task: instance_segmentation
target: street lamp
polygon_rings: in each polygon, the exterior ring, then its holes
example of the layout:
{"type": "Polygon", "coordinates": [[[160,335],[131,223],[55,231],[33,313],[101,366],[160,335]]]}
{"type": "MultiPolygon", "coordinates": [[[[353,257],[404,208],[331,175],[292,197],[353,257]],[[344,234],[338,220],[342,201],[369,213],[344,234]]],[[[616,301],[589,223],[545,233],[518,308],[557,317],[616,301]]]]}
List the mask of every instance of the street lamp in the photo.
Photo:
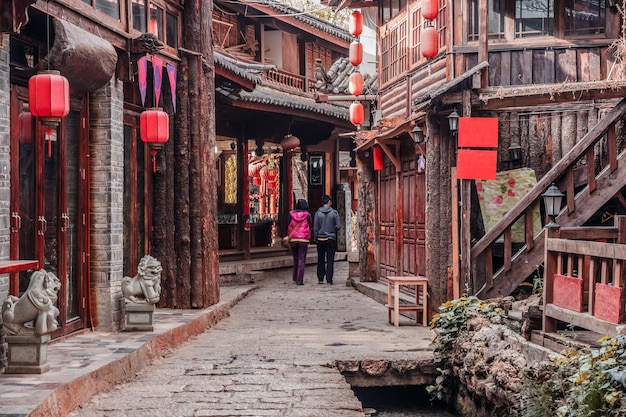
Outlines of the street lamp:
{"type": "Polygon", "coordinates": [[[550,218],[550,222],[546,227],[550,229],[558,229],[561,227],[555,221],[556,217],[559,213],[561,208],[561,202],[564,195],[554,183],[541,195],[544,201],[544,206],[547,214],[550,218]]]}
{"type": "Polygon", "coordinates": [[[450,131],[455,134],[458,132],[459,115],[455,109],[448,117],[449,127],[450,131]]]}
{"type": "Polygon", "coordinates": [[[414,141],[414,143],[418,144],[423,142],[424,140],[424,133],[422,129],[417,125],[411,130],[411,135],[414,141]]]}

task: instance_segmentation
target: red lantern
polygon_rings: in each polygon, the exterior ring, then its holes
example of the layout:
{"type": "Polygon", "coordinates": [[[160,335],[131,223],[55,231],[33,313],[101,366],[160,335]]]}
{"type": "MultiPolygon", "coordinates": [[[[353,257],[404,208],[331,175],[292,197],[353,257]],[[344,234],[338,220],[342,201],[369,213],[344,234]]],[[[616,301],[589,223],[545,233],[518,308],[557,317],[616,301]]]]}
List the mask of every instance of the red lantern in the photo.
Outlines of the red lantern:
{"type": "Polygon", "coordinates": [[[349,59],[351,64],[355,66],[357,66],[361,64],[363,57],[363,47],[361,43],[357,41],[353,41],[350,45],[349,50],[349,59]]]}
{"type": "Polygon", "coordinates": [[[350,74],[349,81],[349,90],[351,94],[357,96],[362,94],[363,90],[363,77],[361,73],[359,72],[352,72],[354,73],[350,74]]]}
{"type": "Polygon", "coordinates": [[[349,30],[350,34],[356,37],[362,33],[363,27],[363,17],[361,12],[357,11],[353,11],[350,17],[349,24],[349,30]]]}
{"type": "Polygon", "coordinates": [[[32,115],[41,119],[42,124],[53,125],[57,125],[62,117],[65,117],[69,113],[70,105],[69,82],[65,77],[61,76],[59,71],[43,71],[30,78],[29,83],[29,104],[32,115]]]}
{"type": "Polygon", "coordinates": [[[364,119],[364,111],[363,106],[360,102],[355,102],[350,105],[350,121],[355,125],[359,125],[363,123],[364,119]]]}
{"type": "Polygon", "coordinates": [[[422,0],[421,14],[424,19],[433,20],[437,18],[439,9],[438,0],[422,0]]]}
{"type": "Polygon", "coordinates": [[[439,51],[438,40],[438,33],[436,29],[432,26],[426,26],[422,32],[421,46],[421,50],[422,54],[425,58],[432,58],[436,57],[439,51]]]}
{"type": "Polygon", "coordinates": [[[158,148],[169,139],[169,115],[159,108],[154,108],[142,112],[140,116],[140,136],[143,142],[149,143],[158,148]]]}
{"type": "Polygon", "coordinates": [[[281,146],[283,149],[283,151],[287,151],[292,150],[296,148],[300,145],[300,142],[299,138],[293,135],[290,134],[285,136],[281,142],[281,146]]]}
{"type": "Polygon", "coordinates": [[[156,155],[157,151],[169,138],[169,115],[159,108],[154,108],[142,112],[140,116],[140,136],[143,142],[152,144],[151,152],[153,165],[153,172],[156,172],[156,155]]]}
{"type": "Polygon", "coordinates": [[[373,150],[374,170],[379,171],[383,169],[383,153],[382,149],[378,146],[373,146],[373,150]]]}

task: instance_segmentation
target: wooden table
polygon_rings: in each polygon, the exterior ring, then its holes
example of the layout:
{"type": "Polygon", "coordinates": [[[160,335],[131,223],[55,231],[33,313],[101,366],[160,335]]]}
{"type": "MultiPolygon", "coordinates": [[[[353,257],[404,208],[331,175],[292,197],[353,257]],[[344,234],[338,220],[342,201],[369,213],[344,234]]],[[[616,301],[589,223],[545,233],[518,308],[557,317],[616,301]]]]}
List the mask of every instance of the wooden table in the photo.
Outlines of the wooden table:
{"type": "MultiPolygon", "coordinates": [[[[9,260],[7,261],[0,261],[0,274],[13,273],[29,270],[35,270],[39,269],[39,262],[36,260],[9,260]]],[[[10,278],[9,289],[9,293],[13,295],[18,295],[17,293],[19,290],[19,277],[15,276],[10,278]]]]}
{"type": "Polygon", "coordinates": [[[392,324],[392,310],[394,317],[393,323],[397,328],[399,325],[399,315],[400,311],[413,311],[416,315],[416,322],[419,323],[419,312],[422,312],[422,326],[428,326],[428,314],[427,303],[428,291],[427,286],[428,282],[427,278],[420,276],[392,276],[387,278],[388,282],[388,298],[386,306],[388,309],[388,322],[392,324]],[[415,304],[400,303],[400,285],[409,286],[416,286],[415,304]],[[422,301],[420,304],[420,292],[422,295],[422,301]]]}

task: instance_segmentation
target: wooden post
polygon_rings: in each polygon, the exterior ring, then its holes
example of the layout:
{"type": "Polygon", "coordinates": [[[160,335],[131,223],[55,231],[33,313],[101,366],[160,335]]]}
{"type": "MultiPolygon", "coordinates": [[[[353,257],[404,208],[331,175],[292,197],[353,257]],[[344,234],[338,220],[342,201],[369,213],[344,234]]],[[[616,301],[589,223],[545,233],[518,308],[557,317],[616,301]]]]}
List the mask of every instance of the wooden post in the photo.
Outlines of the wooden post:
{"type": "MultiPolygon", "coordinates": [[[[479,40],[478,59],[479,63],[484,62],[488,62],[488,23],[489,19],[488,0],[479,0],[479,11],[480,15],[479,20],[479,40]]],[[[489,67],[485,67],[481,72],[480,77],[480,88],[488,88],[488,75],[489,67]]]]}
{"type": "Polygon", "coordinates": [[[452,209],[451,213],[452,219],[452,295],[451,293],[452,299],[456,299],[460,298],[462,290],[459,276],[460,272],[459,245],[459,201],[458,194],[459,190],[457,177],[456,174],[456,167],[451,167],[451,185],[452,209]]]}
{"type": "MultiPolygon", "coordinates": [[[[470,225],[471,215],[471,191],[472,181],[460,179],[461,203],[461,235],[460,242],[461,264],[461,270],[462,284],[467,287],[469,294],[474,294],[475,290],[472,280],[471,273],[471,229],[470,225]]],[[[463,104],[462,117],[471,117],[471,112],[470,93],[468,89],[463,92],[463,104]]]]}

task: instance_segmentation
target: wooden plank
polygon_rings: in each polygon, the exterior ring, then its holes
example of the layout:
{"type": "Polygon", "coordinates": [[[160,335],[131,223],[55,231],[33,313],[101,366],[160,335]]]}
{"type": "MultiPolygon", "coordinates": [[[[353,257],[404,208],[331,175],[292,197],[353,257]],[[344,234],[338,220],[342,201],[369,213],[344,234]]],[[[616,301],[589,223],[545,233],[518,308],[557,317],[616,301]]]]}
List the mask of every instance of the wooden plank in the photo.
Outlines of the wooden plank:
{"type": "Polygon", "coordinates": [[[610,169],[613,173],[617,168],[617,143],[616,136],[615,125],[611,125],[607,131],[607,150],[609,161],[610,169]]]}
{"type": "Polygon", "coordinates": [[[565,196],[568,214],[572,214],[576,210],[575,199],[575,188],[573,170],[571,166],[567,171],[565,178],[565,184],[566,188],[565,192],[565,196]]]}
{"type": "Polygon", "coordinates": [[[500,54],[501,56],[501,85],[511,85],[511,51],[505,51],[500,54]]]}
{"type": "Polygon", "coordinates": [[[525,237],[526,251],[531,251],[534,247],[534,241],[533,218],[533,207],[531,204],[526,210],[524,215],[525,231],[525,237]]]}
{"type": "Polygon", "coordinates": [[[615,244],[599,242],[585,241],[578,241],[556,238],[552,238],[547,241],[546,251],[557,252],[569,254],[582,255],[587,255],[595,257],[611,259],[626,260],[626,244],[615,244]]]}
{"type": "Polygon", "coordinates": [[[505,230],[504,237],[504,270],[507,271],[511,270],[512,245],[512,228],[510,227],[505,230]]]}
{"type": "Polygon", "coordinates": [[[461,290],[459,278],[459,215],[458,182],[456,176],[456,167],[451,167],[451,193],[452,203],[451,212],[452,226],[451,224],[452,234],[452,299],[458,299],[461,295],[461,290]]]}
{"type": "Polygon", "coordinates": [[[560,230],[560,238],[564,239],[579,240],[589,240],[612,239],[618,239],[619,233],[617,228],[613,226],[604,227],[602,226],[594,226],[590,227],[582,227],[576,228],[562,227],[560,230]]]}
{"type": "MultiPolygon", "coordinates": [[[[554,276],[559,270],[557,267],[557,254],[554,253],[547,250],[548,245],[547,242],[557,236],[558,236],[558,231],[553,229],[547,229],[545,234],[544,255],[544,276],[543,289],[544,305],[553,303],[554,293],[554,276]]],[[[557,327],[557,322],[544,313],[542,323],[543,332],[555,332],[557,327]]]]}
{"type": "Polygon", "coordinates": [[[596,318],[595,318],[587,313],[579,313],[550,304],[546,304],[544,308],[545,316],[567,323],[591,330],[602,335],[606,335],[612,337],[617,335],[617,332],[615,324],[596,318]]]}
{"type": "Polygon", "coordinates": [[[555,76],[554,75],[554,50],[551,50],[536,50],[532,51],[532,58],[533,62],[532,77],[534,84],[550,84],[554,83],[555,76]]]}
{"type": "Polygon", "coordinates": [[[578,81],[576,75],[576,51],[572,49],[565,49],[556,51],[556,77],[555,79],[556,83],[573,82],[578,81]]]}
{"type": "Polygon", "coordinates": [[[595,170],[595,158],[594,149],[595,148],[591,147],[587,150],[586,155],[587,181],[587,185],[589,188],[589,192],[592,193],[596,190],[597,183],[596,185],[595,170]]]}

